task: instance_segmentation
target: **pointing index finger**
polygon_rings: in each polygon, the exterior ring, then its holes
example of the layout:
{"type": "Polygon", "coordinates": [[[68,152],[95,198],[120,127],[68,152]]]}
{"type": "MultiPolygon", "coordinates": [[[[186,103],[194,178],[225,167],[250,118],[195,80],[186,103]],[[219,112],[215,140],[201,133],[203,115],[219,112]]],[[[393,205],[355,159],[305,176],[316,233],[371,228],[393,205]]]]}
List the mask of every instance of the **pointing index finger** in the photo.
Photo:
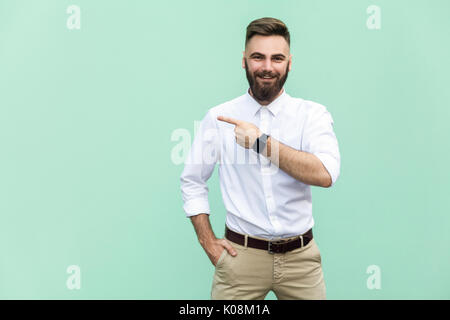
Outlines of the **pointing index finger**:
{"type": "Polygon", "coordinates": [[[230,117],[220,116],[218,116],[217,119],[221,121],[227,122],[231,124],[238,125],[239,123],[241,121],[230,117]]]}

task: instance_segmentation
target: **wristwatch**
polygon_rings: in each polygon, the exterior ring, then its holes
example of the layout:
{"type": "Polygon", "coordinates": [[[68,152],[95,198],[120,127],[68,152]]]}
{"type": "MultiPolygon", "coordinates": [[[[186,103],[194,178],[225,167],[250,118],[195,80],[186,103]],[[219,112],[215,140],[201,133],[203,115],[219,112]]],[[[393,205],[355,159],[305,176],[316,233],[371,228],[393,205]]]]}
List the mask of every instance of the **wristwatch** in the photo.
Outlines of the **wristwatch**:
{"type": "Polygon", "coordinates": [[[264,150],[267,142],[267,140],[269,137],[270,136],[264,133],[259,137],[257,138],[252,148],[255,152],[260,153],[264,150]]]}

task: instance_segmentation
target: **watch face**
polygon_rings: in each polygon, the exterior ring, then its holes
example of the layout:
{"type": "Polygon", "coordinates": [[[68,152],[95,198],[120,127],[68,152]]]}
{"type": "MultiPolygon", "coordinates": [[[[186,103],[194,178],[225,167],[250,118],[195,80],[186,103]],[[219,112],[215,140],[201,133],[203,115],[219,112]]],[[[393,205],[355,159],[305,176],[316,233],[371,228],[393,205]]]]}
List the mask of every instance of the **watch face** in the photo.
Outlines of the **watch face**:
{"type": "Polygon", "coordinates": [[[264,133],[258,138],[257,138],[253,146],[253,150],[258,153],[260,153],[263,149],[264,151],[265,146],[267,142],[268,136],[268,135],[264,133]]]}
{"type": "Polygon", "coordinates": [[[268,135],[263,133],[259,139],[265,143],[267,141],[268,135]]]}

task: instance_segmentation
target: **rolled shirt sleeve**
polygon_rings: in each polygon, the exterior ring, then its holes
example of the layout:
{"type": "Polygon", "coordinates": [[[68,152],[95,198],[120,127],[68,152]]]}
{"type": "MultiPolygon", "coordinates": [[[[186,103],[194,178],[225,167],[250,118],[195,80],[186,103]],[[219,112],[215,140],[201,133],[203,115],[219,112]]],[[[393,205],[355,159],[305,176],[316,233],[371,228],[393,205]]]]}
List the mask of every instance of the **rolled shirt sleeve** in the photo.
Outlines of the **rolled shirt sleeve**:
{"type": "Polygon", "coordinates": [[[187,217],[189,217],[203,213],[210,214],[210,208],[208,198],[208,190],[207,182],[214,170],[216,164],[220,156],[219,136],[216,121],[212,114],[210,109],[201,121],[188,155],[184,164],[184,168],[180,177],[182,198],[184,203],[183,208],[187,217]]]}
{"type": "Polygon", "coordinates": [[[330,187],[334,185],[340,174],[340,154],[337,139],[333,129],[334,122],[331,115],[324,106],[319,105],[319,106],[307,123],[304,133],[302,145],[304,146],[302,150],[313,154],[319,158],[330,175],[331,177],[332,183],[330,187]]]}

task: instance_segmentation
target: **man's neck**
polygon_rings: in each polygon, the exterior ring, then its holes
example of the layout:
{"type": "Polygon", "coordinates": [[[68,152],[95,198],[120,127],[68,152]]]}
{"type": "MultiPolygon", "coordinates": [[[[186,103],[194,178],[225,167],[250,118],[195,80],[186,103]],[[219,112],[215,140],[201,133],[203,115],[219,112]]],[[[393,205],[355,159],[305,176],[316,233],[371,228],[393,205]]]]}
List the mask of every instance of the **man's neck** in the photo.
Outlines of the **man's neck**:
{"type": "Polygon", "coordinates": [[[252,92],[251,88],[249,88],[249,93],[259,104],[264,106],[268,105],[276,99],[284,92],[284,88],[282,88],[278,94],[273,98],[270,100],[266,100],[262,101],[255,98],[252,92]]]}

